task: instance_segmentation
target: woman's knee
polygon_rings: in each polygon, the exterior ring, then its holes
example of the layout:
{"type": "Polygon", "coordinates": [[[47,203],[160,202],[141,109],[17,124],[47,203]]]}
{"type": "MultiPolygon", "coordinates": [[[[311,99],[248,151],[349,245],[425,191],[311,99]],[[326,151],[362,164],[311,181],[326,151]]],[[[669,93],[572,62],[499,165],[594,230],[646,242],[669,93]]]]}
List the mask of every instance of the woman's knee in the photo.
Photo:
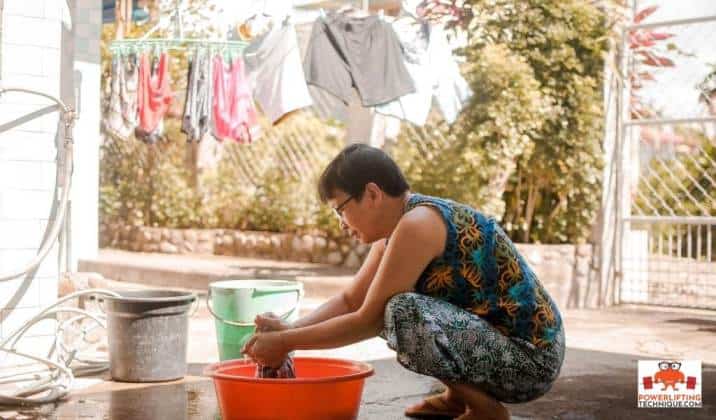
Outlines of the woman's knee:
{"type": "MultiPolygon", "coordinates": [[[[390,298],[386,306],[384,313],[384,328],[393,331],[397,329],[409,319],[414,318],[417,306],[416,301],[420,296],[416,293],[409,292],[407,293],[399,293],[390,298]]],[[[380,335],[385,338],[385,330],[380,335]]]]}
{"type": "Polygon", "coordinates": [[[417,305],[422,296],[420,294],[412,292],[407,292],[403,293],[399,293],[391,297],[387,303],[385,312],[387,321],[388,317],[392,318],[394,314],[406,311],[407,310],[412,311],[417,305]]]}

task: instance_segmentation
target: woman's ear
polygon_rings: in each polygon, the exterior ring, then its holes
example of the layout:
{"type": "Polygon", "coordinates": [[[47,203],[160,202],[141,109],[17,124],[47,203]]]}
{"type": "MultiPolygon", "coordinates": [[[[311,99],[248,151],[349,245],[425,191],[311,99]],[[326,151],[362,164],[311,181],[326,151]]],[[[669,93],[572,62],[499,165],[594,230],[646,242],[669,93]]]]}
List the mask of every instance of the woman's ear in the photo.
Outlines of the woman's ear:
{"type": "Polygon", "coordinates": [[[368,198],[373,202],[379,201],[382,199],[383,191],[378,185],[373,182],[369,182],[366,186],[364,191],[368,198]]]}

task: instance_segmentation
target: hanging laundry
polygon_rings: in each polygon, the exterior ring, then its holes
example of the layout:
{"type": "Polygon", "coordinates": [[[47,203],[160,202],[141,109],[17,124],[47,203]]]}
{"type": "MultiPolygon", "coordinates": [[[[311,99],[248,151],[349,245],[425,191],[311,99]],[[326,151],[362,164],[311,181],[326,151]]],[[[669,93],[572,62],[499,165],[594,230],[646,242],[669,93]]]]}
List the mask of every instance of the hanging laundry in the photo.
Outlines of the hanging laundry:
{"type": "Polygon", "coordinates": [[[430,112],[436,79],[432,70],[430,60],[428,55],[429,27],[426,23],[418,23],[413,20],[401,19],[393,22],[393,27],[400,40],[402,47],[403,58],[407,69],[415,83],[416,91],[403,96],[395,100],[375,107],[375,111],[381,114],[396,117],[418,125],[424,125],[430,112]]]}
{"type": "Polygon", "coordinates": [[[159,58],[157,64],[153,66],[148,55],[144,53],[140,59],[139,70],[138,104],[139,124],[135,131],[136,137],[148,143],[154,143],[161,137],[163,130],[162,120],[172,102],[173,94],[170,87],[169,62],[168,54],[162,53],[159,58]]]}
{"type": "Polygon", "coordinates": [[[347,115],[346,107],[350,99],[352,85],[358,90],[363,107],[373,106],[388,102],[415,91],[414,83],[403,62],[400,43],[390,24],[378,16],[358,17],[345,16],[341,14],[330,14],[324,18],[320,17],[314,23],[304,62],[304,69],[310,92],[317,109],[322,116],[345,119],[347,115]]]}
{"type": "Polygon", "coordinates": [[[244,57],[248,79],[251,85],[254,97],[263,112],[273,124],[278,123],[286,114],[311,105],[312,101],[305,80],[295,28],[286,17],[282,22],[271,22],[268,30],[257,36],[244,51],[244,57]]]}
{"type": "Polygon", "coordinates": [[[124,62],[124,68],[125,72],[124,77],[125,83],[121,85],[121,93],[122,115],[128,127],[136,127],[139,122],[138,107],[138,91],[139,83],[138,58],[136,53],[129,54],[124,62]]]}
{"type": "Polygon", "coordinates": [[[241,143],[249,143],[258,137],[260,129],[256,110],[254,106],[248,81],[245,75],[243,59],[237,57],[227,70],[222,56],[218,55],[213,58],[213,90],[212,107],[213,111],[212,128],[217,140],[231,139],[241,143]]]}
{"type": "Polygon", "coordinates": [[[428,23],[405,19],[395,21],[393,26],[401,42],[405,64],[416,85],[416,92],[403,96],[396,100],[375,107],[376,112],[405,120],[417,125],[425,125],[434,97],[447,123],[453,123],[473,94],[468,84],[460,73],[458,65],[454,58],[444,30],[438,27],[431,27],[428,23]]]}
{"type": "Polygon", "coordinates": [[[448,41],[446,32],[443,27],[431,27],[428,54],[430,58],[430,64],[436,78],[435,97],[438,106],[447,122],[452,123],[456,120],[463,107],[468,103],[473,94],[468,83],[461,74],[458,64],[453,55],[453,49],[448,41]]]}
{"type": "Polygon", "coordinates": [[[105,129],[114,136],[124,140],[129,138],[137,124],[137,87],[138,73],[137,68],[136,55],[132,54],[126,57],[122,56],[113,56],[112,63],[111,88],[106,120],[105,121],[105,129]]]}
{"type": "Polygon", "coordinates": [[[201,141],[204,136],[208,133],[210,128],[212,97],[211,79],[212,75],[211,68],[211,60],[206,50],[196,49],[192,57],[189,62],[188,79],[186,91],[186,96],[182,121],[181,131],[187,135],[187,141],[201,141]]]}
{"type": "Polygon", "coordinates": [[[200,142],[197,152],[196,165],[199,170],[213,169],[218,165],[222,158],[224,150],[224,145],[220,142],[216,141],[210,140],[200,142]]]}

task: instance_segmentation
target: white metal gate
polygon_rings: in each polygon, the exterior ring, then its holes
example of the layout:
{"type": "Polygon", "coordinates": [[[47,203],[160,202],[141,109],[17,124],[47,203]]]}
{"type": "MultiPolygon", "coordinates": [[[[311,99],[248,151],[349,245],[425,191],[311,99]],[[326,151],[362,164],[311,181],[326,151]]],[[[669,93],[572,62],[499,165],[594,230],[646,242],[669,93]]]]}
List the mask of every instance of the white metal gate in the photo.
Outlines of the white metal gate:
{"type": "Polygon", "coordinates": [[[603,222],[606,227],[601,237],[602,303],[635,303],[716,309],[716,16],[645,23],[650,10],[635,8],[633,24],[626,26],[623,32],[615,72],[618,82],[612,97],[608,98],[607,135],[613,133],[613,142],[605,142],[611,165],[605,171],[605,186],[603,222]]]}

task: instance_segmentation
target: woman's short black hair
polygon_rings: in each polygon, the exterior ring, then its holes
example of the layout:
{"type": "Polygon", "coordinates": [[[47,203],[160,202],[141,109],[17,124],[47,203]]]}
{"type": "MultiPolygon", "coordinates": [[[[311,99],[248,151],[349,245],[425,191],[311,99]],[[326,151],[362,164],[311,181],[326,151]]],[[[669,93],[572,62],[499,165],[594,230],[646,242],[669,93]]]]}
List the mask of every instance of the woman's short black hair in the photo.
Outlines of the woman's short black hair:
{"type": "Polygon", "coordinates": [[[387,194],[397,198],[409,189],[409,185],[400,169],[390,156],[380,149],[364,144],[351,144],[344,148],[328,165],[324,170],[319,180],[318,187],[319,196],[322,202],[335,197],[336,190],[341,190],[353,197],[360,200],[367,184],[371,182],[375,183],[387,194]]]}

